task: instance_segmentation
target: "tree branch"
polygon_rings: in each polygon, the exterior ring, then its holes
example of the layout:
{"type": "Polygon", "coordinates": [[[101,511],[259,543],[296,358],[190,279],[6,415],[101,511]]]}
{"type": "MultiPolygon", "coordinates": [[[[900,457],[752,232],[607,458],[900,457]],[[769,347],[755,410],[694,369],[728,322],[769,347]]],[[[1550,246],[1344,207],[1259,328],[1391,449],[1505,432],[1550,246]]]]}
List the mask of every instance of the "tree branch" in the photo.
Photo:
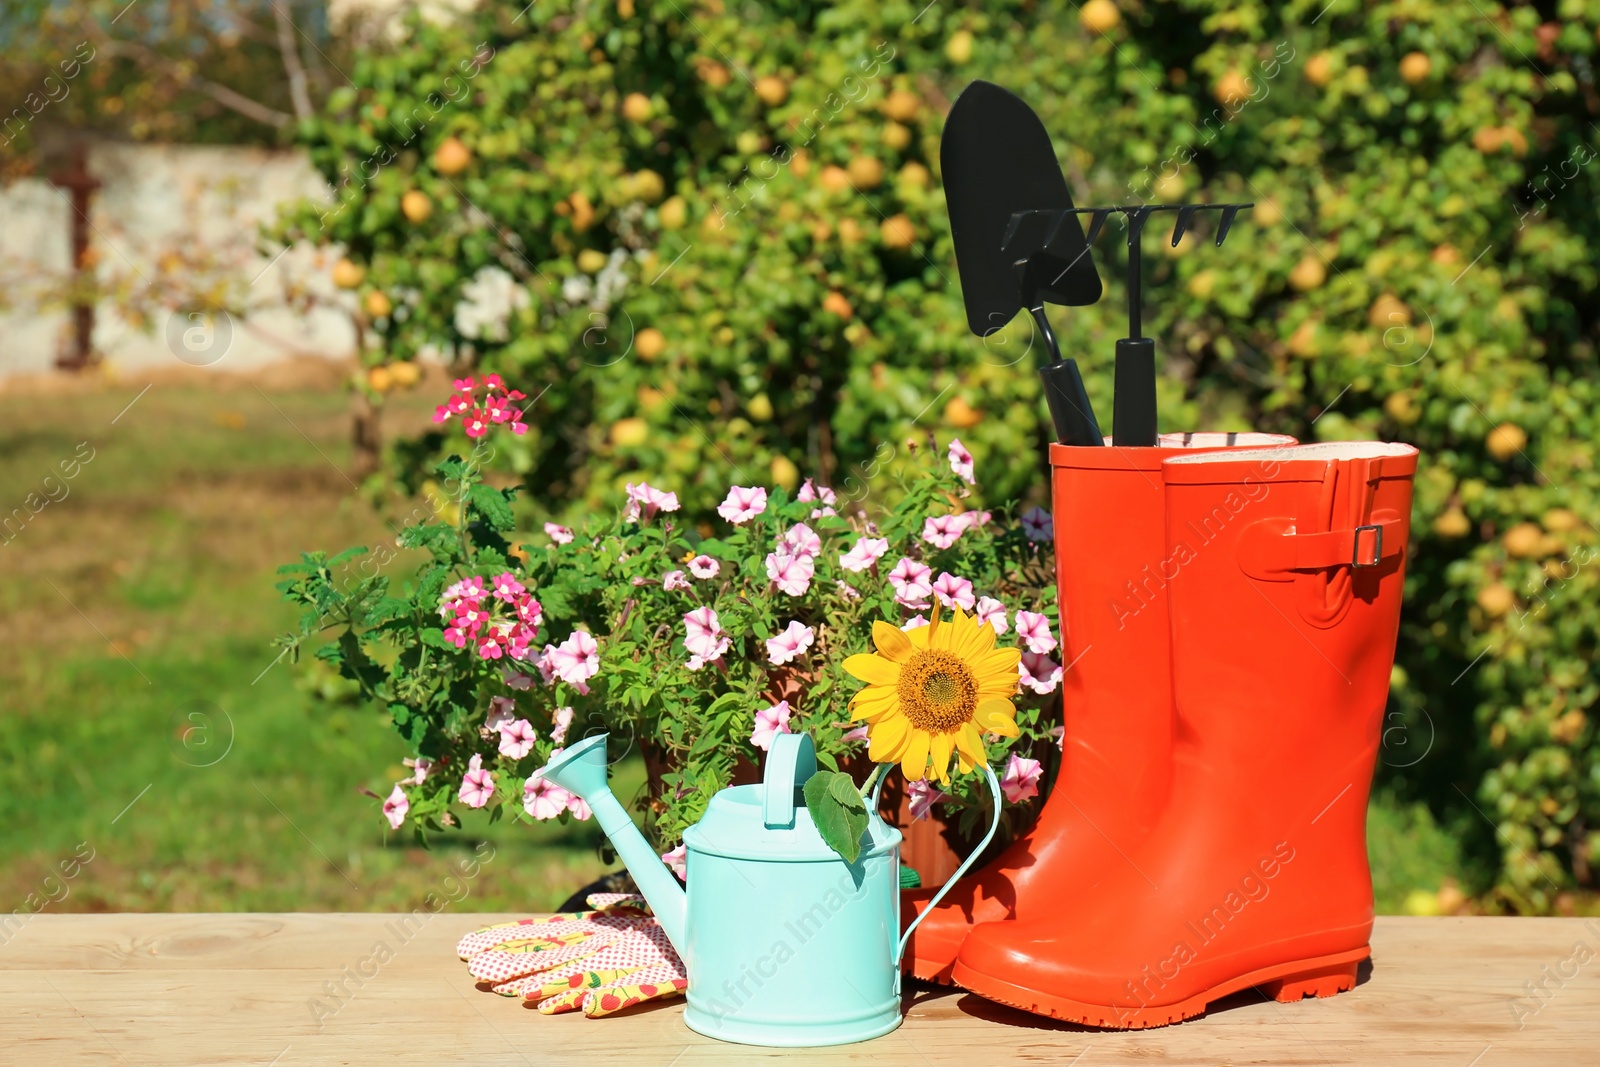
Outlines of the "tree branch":
{"type": "Polygon", "coordinates": [[[276,127],[285,126],[293,120],[294,116],[258,102],[226,86],[184,69],[178,64],[155,50],[136,42],[114,39],[101,34],[102,47],[113,54],[129,57],[144,66],[165,68],[185,86],[205,93],[224,106],[258,122],[276,127]]]}
{"type": "Polygon", "coordinates": [[[307,77],[305,69],[301,61],[295,36],[296,31],[287,8],[278,0],[273,0],[271,5],[276,16],[278,45],[289,81],[289,89],[296,116],[303,121],[312,118],[314,114],[307,88],[307,77]]]}

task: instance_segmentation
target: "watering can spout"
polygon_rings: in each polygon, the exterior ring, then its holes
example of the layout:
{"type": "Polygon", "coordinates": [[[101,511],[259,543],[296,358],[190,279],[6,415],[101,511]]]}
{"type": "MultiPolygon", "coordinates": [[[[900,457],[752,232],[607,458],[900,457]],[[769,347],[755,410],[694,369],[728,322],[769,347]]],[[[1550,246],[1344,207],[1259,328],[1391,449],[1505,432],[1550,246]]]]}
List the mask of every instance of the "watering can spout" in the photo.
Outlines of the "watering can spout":
{"type": "Polygon", "coordinates": [[[680,955],[684,954],[687,901],[685,892],[609,789],[605,733],[589,737],[565,749],[538,772],[544,779],[584,800],[646,899],[668,938],[680,955]]]}

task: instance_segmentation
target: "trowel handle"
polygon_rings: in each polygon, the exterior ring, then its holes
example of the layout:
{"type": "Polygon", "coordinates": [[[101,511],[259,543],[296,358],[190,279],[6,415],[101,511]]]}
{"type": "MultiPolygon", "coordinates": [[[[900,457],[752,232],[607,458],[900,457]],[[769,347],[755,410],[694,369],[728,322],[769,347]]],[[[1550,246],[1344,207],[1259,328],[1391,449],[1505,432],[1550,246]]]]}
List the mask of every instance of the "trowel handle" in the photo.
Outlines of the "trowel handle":
{"type": "Polygon", "coordinates": [[[1001,812],[1001,797],[999,783],[991,767],[985,764],[984,769],[994,801],[991,824],[985,836],[906,929],[897,946],[893,960],[897,975],[905,948],[912,934],[921,921],[929,915],[953,886],[967,871],[984,851],[996,833],[999,825],[1001,812]]]}
{"type": "Polygon", "coordinates": [[[767,758],[763,781],[763,822],[768,829],[792,828],[795,822],[796,794],[817,770],[814,744],[808,733],[786,733],[775,736],[767,758]]]}

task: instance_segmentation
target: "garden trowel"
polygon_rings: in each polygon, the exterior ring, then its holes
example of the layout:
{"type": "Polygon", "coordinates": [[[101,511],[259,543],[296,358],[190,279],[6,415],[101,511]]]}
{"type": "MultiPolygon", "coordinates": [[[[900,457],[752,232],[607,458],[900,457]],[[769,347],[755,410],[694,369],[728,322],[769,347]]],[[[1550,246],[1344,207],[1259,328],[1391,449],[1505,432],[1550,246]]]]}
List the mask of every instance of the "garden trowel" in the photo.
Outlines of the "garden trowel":
{"type": "Polygon", "coordinates": [[[941,166],[969,328],[980,337],[987,337],[1007,325],[1019,309],[1026,308],[1041,331],[1049,361],[1040,371],[1058,440],[1071,445],[1101,445],[1104,441],[1075,361],[1062,358],[1043,303],[1082,307],[1097,302],[1102,292],[1101,283],[1048,134],[1039,118],[1019,97],[992,83],[974,80],[959,96],[947,117],[941,141],[941,166]],[[1030,254],[1020,256],[1007,250],[1007,232],[1015,214],[1048,211],[1050,232],[1038,234],[1030,254]]]}

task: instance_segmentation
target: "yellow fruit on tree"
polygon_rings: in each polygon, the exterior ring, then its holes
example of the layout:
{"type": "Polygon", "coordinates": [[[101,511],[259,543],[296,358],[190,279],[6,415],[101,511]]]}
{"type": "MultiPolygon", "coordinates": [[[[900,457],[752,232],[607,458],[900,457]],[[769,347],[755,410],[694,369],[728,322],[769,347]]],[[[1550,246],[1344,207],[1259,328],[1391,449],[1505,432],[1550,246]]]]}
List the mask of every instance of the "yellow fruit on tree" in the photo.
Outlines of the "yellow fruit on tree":
{"type": "Polygon", "coordinates": [[[404,194],[401,200],[401,209],[404,216],[413,223],[421,223],[431,215],[432,209],[432,202],[427,195],[419,190],[410,190],[404,194]]]}
{"type": "Polygon", "coordinates": [[[682,227],[687,222],[687,205],[685,199],[680,196],[673,196],[664,202],[659,209],[658,218],[663,228],[669,230],[676,230],[682,227]]]}
{"type": "Polygon", "coordinates": [[[332,272],[332,279],[337,287],[351,289],[358,287],[365,278],[366,272],[363,267],[345,258],[341,258],[335,265],[332,272]]]}
{"type": "Polygon", "coordinates": [[[1418,51],[1414,51],[1403,57],[1399,65],[1399,72],[1402,79],[1409,84],[1414,85],[1418,84],[1425,80],[1431,71],[1431,61],[1425,53],[1418,51]]]}
{"type": "Polygon", "coordinates": [[[1389,395],[1384,402],[1384,409],[1391,419],[1402,425],[1412,425],[1421,417],[1421,410],[1413,393],[1409,390],[1400,390],[1389,395]]]}
{"type": "Polygon", "coordinates": [[[655,203],[660,200],[665,193],[665,183],[661,175],[652,170],[646,169],[640,171],[633,175],[633,194],[647,203],[655,203]]]}
{"type": "Polygon", "coordinates": [[[629,417],[617,421],[610,427],[610,440],[615,447],[636,447],[643,444],[648,436],[648,426],[644,419],[637,417],[629,417]]]}
{"type": "Polygon", "coordinates": [[[1524,134],[1516,128],[1507,126],[1499,128],[1503,142],[1511,148],[1514,155],[1518,158],[1525,157],[1528,151],[1528,142],[1524,134]]]}
{"type": "Polygon", "coordinates": [[[1463,906],[1467,899],[1464,893],[1454,882],[1446,881],[1439,889],[1436,898],[1440,915],[1455,915],[1463,906]]]}
{"type": "Polygon", "coordinates": [[[822,309],[842,319],[847,320],[851,319],[853,315],[853,308],[845,296],[837,291],[832,291],[826,295],[821,304],[822,309]]]}
{"type": "Polygon", "coordinates": [[[898,174],[899,183],[909,188],[918,189],[927,188],[931,181],[931,174],[925,166],[915,161],[909,161],[901,168],[898,174]]]}
{"type": "Polygon", "coordinates": [[[1540,555],[1545,536],[1540,527],[1532,522],[1521,522],[1508,529],[1502,537],[1502,544],[1508,555],[1518,558],[1535,558],[1540,555]]]}
{"type": "Polygon", "coordinates": [[[465,170],[472,163],[472,153],[462,141],[453,136],[440,143],[433,154],[433,167],[439,173],[448,176],[452,176],[465,170]]]}
{"type": "Polygon", "coordinates": [[[839,221],[837,229],[841,242],[847,244],[855,244],[862,240],[865,235],[863,228],[854,218],[846,217],[839,221]]]}
{"type": "Polygon", "coordinates": [[[1503,462],[1520,453],[1527,443],[1527,435],[1521,427],[1513,423],[1507,422],[1498,425],[1491,430],[1485,439],[1486,448],[1494,458],[1503,462]]]}
{"type": "Polygon", "coordinates": [[[1472,139],[1473,146],[1481,153],[1486,155],[1495,153],[1504,146],[1505,140],[1500,127],[1483,127],[1475,132],[1472,139]]]}
{"type": "Polygon", "coordinates": [[[915,119],[921,104],[919,98],[911,92],[901,89],[890,91],[879,108],[883,114],[896,122],[909,123],[915,119]]]}
{"type": "Polygon", "coordinates": [[[1476,598],[1478,606],[1488,615],[1494,619],[1503,616],[1515,607],[1515,596],[1512,590],[1502,583],[1494,582],[1481,589],[1476,598]]]}
{"type": "Polygon", "coordinates": [[[898,214],[882,221],[880,225],[880,238],[885,247],[900,250],[911,248],[915,239],[915,230],[908,216],[904,214],[898,214]]]}
{"type": "Polygon", "coordinates": [[[1186,183],[1179,173],[1164,174],[1153,183],[1153,191],[1156,198],[1162,201],[1171,202],[1179,200],[1185,192],[1186,183]]]}
{"type": "Polygon", "coordinates": [[[831,193],[841,192],[851,187],[850,173],[843,168],[831,164],[822,168],[819,177],[819,182],[825,190],[831,193]]]}
{"type": "Polygon", "coordinates": [[[1316,320],[1308,320],[1300,325],[1290,337],[1287,343],[1288,350],[1294,355],[1301,358],[1311,358],[1317,355],[1318,345],[1318,324],[1316,320]]]}
{"type": "Polygon", "coordinates": [[[781,105],[787,100],[789,92],[787,83],[780,77],[773,75],[767,75],[757,79],[755,83],[755,91],[758,97],[769,107],[775,107],[781,105]]]}
{"type": "Polygon", "coordinates": [[[1458,265],[1461,259],[1460,253],[1453,245],[1446,243],[1435,247],[1430,254],[1430,260],[1434,263],[1448,268],[1458,265]]]}
{"type": "Polygon", "coordinates": [[[970,61],[972,55],[974,40],[972,33],[963,29],[955,32],[948,40],[945,47],[945,53],[950,62],[957,65],[961,65],[970,61]]]}
{"type": "Polygon", "coordinates": [[[369,315],[376,319],[386,317],[392,312],[392,304],[386,294],[379,290],[375,290],[368,293],[364,300],[364,306],[369,315]]]}
{"type": "Polygon", "coordinates": [[[1420,888],[1408,893],[1403,903],[1403,910],[1407,915],[1431,917],[1441,915],[1437,894],[1420,888]]]}
{"type": "Polygon", "coordinates": [[[956,396],[950,400],[945,409],[944,416],[946,423],[957,429],[968,429],[980,423],[984,417],[981,411],[972,407],[964,397],[956,396]]]}
{"type": "Polygon", "coordinates": [[[1306,79],[1314,85],[1325,88],[1330,82],[1333,75],[1333,67],[1332,58],[1328,52],[1320,52],[1312,56],[1307,62],[1304,69],[1306,79]]]}
{"type": "Polygon", "coordinates": [[[1252,91],[1250,80],[1239,71],[1230,69],[1222,74],[1217,80],[1213,88],[1213,94],[1220,103],[1232,106],[1237,105],[1249,97],[1252,91]]]}
{"type": "Polygon", "coordinates": [[[380,365],[369,369],[367,375],[367,384],[373,391],[381,394],[387,392],[394,385],[392,375],[388,367],[380,365]]]}
{"type": "Polygon", "coordinates": [[[714,90],[724,88],[732,81],[732,76],[727,67],[722,64],[712,61],[702,61],[696,64],[696,72],[699,78],[714,90]]]}
{"type": "Polygon", "coordinates": [[[1112,0],[1088,0],[1079,10],[1080,23],[1091,32],[1104,34],[1115,28],[1121,21],[1120,11],[1112,0]]]}
{"type": "Polygon", "coordinates": [[[390,375],[397,386],[408,388],[417,384],[421,376],[421,371],[415,362],[403,361],[389,365],[390,375]]]}
{"type": "Polygon", "coordinates": [[[908,127],[897,122],[888,122],[883,126],[882,137],[883,143],[888,147],[897,151],[905,149],[911,142],[912,134],[908,127]]]}
{"type": "Polygon", "coordinates": [[[850,160],[847,173],[850,181],[857,187],[863,189],[875,188],[883,182],[884,168],[878,159],[865,155],[857,155],[850,160]]]}
{"type": "Polygon", "coordinates": [[[1452,506],[1439,514],[1432,523],[1434,532],[1442,538],[1455,539],[1462,537],[1469,533],[1471,529],[1471,522],[1463,511],[1458,507],[1452,506]]]}
{"type": "Polygon", "coordinates": [[[1326,270],[1321,257],[1314,254],[1307,254],[1298,261],[1289,274],[1289,284],[1299,292],[1308,292],[1322,285],[1326,278],[1326,270]]]}
{"type": "Polygon", "coordinates": [[[746,409],[751,419],[758,422],[767,422],[773,417],[774,411],[770,398],[763,392],[751,398],[746,409]]]}
{"type": "Polygon", "coordinates": [[[1209,300],[1214,291],[1216,282],[1215,271],[1205,268],[1190,278],[1186,286],[1186,291],[1192,296],[1202,301],[1209,300]]]}
{"type": "Polygon", "coordinates": [[[664,352],[666,345],[664,334],[659,329],[652,327],[646,327],[638,332],[635,339],[635,349],[641,358],[647,361],[652,361],[658,357],[664,352]]]}
{"type": "Polygon", "coordinates": [[[1410,311],[1405,304],[1392,294],[1384,293],[1379,296],[1369,308],[1368,319],[1370,327],[1381,330],[1410,325],[1411,319],[1410,311]]]}
{"type": "Polygon", "coordinates": [[[625,118],[632,122],[641,124],[649,120],[653,112],[653,106],[649,98],[641,93],[635,92],[627,95],[624,99],[622,105],[622,113],[625,118]]]}
{"type": "Polygon", "coordinates": [[[787,458],[780,455],[773,458],[770,465],[770,473],[773,481],[791,492],[799,483],[799,471],[795,464],[787,458]]]}
{"type": "Polygon", "coordinates": [[[1279,204],[1271,198],[1266,198],[1257,202],[1252,210],[1252,216],[1255,222],[1264,226],[1272,226],[1283,220],[1283,213],[1279,204]]]}
{"type": "Polygon", "coordinates": [[[1552,532],[1569,532],[1578,528],[1581,523],[1576,513],[1566,508],[1558,507],[1550,509],[1544,513],[1541,520],[1544,528],[1552,532]]]}

